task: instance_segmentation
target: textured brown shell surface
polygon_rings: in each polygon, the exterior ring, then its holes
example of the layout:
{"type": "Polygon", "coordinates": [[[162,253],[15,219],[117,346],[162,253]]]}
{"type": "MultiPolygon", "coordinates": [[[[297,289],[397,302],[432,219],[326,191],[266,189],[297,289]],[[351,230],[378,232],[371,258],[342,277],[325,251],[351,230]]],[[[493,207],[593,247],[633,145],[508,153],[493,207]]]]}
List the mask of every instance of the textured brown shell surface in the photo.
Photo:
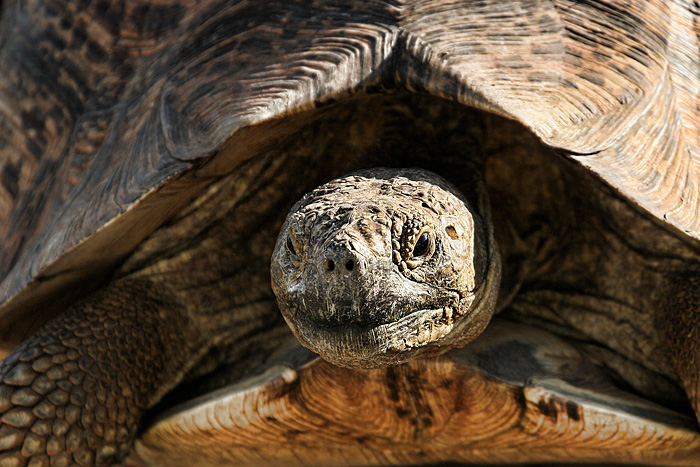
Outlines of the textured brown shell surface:
{"type": "Polygon", "coordinates": [[[213,178],[227,172],[303,123],[291,118],[274,125],[256,125],[359,92],[395,87],[421,91],[483,108],[520,121],[545,142],[590,168],[632,201],[692,237],[700,237],[698,198],[698,18],[695,3],[680,1],[504,1],[467,2],[427,1],[204,1],[57,2],[38,0],[4,4],[0,40],[0,209],[0,300],[5,339],[21,331],[20,317],[65,290],[85,287],[86,277],[99,278],[213,178]]]}
{"type": "Polygon", "coordinates": [[[261,368],[258,375],[169,412],[145,430],[134,449],[134,462],[139,465],[420,465],[441,462],[502,463],[555,462],[565,459],[569,462],[635,463],[639,465],[696,465],[700,455],[700,437],[695,420],[617,390],[571,346],[545,332],[497,320],[471,345],[434,359],[421,359],[399,366],[359,372],[335,367],[294,346],[261,368]]]}

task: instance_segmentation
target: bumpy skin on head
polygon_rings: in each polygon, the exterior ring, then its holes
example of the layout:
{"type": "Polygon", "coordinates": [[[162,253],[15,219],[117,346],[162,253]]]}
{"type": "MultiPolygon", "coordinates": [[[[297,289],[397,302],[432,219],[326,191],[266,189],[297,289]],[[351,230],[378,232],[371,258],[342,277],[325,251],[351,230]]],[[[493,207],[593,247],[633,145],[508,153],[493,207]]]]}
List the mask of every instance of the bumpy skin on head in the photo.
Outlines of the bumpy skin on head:
{"type": "Polygon", "coordinates": [[[355,173],[332,181],[305,195],[291,210],[278,238],[271,264],[272,285],[282,313],[300,342],[333,363],[347,367],[370,368],[399,363],[415,357],[436,354],[471,341],[482,332],[493,314],[500,275],[500,259],[494,242],[486,205],[472,208],[460,193],[441,177],[425,170],[376,168],[355,173]]]}

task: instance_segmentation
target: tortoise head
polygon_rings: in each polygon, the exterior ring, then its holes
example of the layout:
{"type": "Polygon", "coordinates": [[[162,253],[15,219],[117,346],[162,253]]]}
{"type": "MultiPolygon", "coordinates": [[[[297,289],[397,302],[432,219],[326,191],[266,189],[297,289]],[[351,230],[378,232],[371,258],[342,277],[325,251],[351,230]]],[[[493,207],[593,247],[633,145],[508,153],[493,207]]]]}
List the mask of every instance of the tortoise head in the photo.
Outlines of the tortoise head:
{"type": "Polygon", "coordinates": [[[399,363],[415,357],[435,354],[470,341],[482,332],[493,313],[500,274],[500,264],[490,228],[457,190],[436,174],[416,169],[371,169],[334,180],[305,195],[292,209],[279,235],[272,259],[272,285],[283,315],[300,342],[333,363],[347,367],[369,368],[399,363]]]}

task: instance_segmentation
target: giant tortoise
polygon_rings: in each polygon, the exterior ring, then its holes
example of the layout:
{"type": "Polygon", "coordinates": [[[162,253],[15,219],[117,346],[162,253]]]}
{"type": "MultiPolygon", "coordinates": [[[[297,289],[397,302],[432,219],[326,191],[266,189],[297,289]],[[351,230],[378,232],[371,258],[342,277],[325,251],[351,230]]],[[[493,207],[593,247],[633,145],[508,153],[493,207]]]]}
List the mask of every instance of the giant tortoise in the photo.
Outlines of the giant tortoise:
{"type": "Polygon", "coordinates": [[[3,1],[0,34],[0,339],[9,353],[0,366],[0,465],[109,465],[123,463],[133,447],[133,463],[175,465],[238,463],[358,465],[464,462],[598,461],[697,466],[700,456],[700,344],[697,305],[700,300],[699,46],[698,6],[684,1],[233,0],[17,1],[3,1]],[[319,359],[292,340],[279,308],[300,340],[336,365],[319,359]],[[283,226],[288,209],[307,192],[283,226]]]}

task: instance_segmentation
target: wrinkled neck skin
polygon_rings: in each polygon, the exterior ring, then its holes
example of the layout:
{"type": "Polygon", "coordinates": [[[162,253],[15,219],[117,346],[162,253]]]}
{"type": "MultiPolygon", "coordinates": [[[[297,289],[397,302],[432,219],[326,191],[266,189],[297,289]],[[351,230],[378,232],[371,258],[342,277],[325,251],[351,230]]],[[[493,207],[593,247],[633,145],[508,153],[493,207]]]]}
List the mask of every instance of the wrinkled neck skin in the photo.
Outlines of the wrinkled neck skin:
{"type": "Polygon", "coordinates": [[[272,286],[285,319],[301,343],[334,364],[355,368],[371,368],[400,363],[416,357],[434,355],[470,342],[484,330],[495,310],[501,271],[500,257],[494,239],[484,188],[480,186],[479,206],[470,206],[463,195],[441,177],[425,170],[376,168],[355,173],[330,182],[305,195],[292,209],[278,237],[271,264],[272,286]]]}

